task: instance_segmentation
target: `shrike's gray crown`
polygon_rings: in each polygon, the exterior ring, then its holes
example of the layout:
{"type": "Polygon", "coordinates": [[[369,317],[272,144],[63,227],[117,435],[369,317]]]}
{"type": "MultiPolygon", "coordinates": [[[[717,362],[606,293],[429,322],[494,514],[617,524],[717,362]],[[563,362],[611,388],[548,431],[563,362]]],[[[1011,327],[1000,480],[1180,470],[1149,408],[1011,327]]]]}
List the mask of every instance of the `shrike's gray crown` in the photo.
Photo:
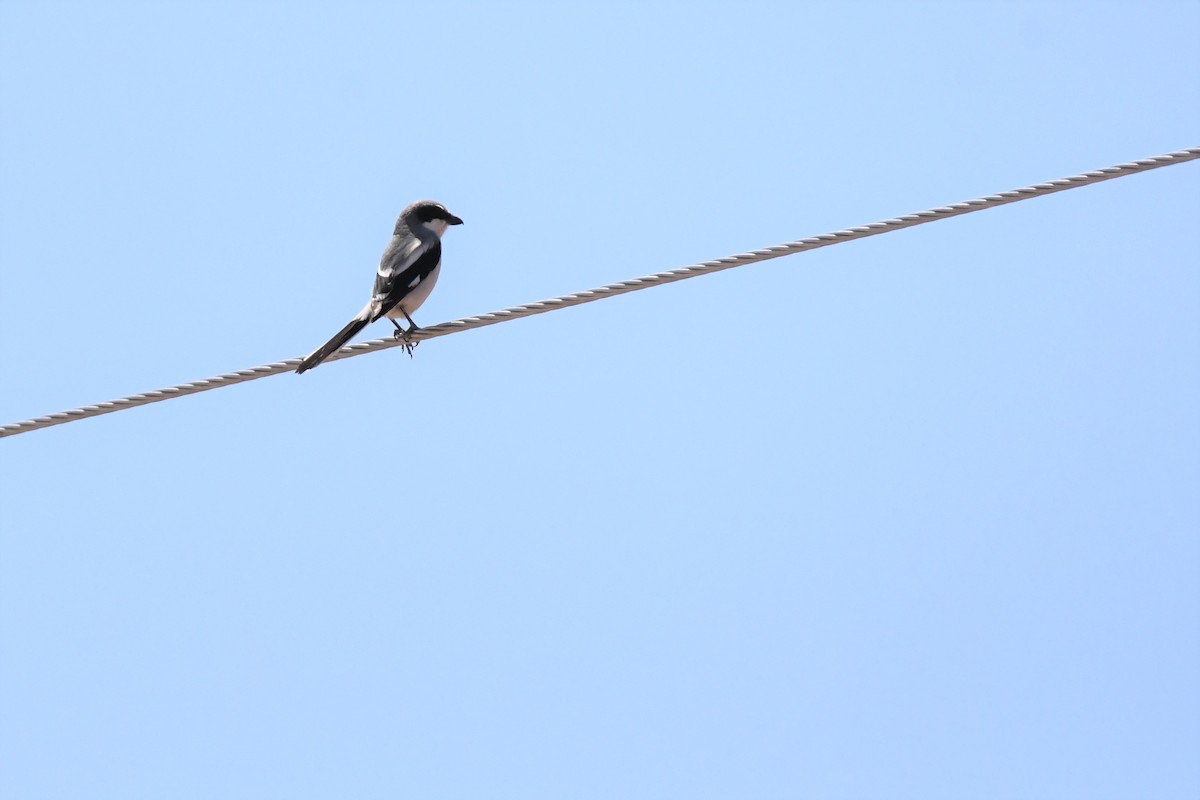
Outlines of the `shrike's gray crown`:
{"type": "Polygon", "coordinates": [[[407,221],[416,221],[426,224],[436,221],[441,221],[449,225],[459,225],[463,223],[462,219],[450,213],[444,205],[433,201],[418,201],[408,206],[401,214],[401,219],[407,221]]]}

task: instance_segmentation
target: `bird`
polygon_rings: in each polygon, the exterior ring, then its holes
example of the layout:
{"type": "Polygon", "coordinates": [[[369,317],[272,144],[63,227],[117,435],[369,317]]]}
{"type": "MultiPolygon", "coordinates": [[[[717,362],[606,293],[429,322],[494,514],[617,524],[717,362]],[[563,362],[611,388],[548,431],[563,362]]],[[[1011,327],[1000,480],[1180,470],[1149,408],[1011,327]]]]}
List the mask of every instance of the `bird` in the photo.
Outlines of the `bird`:
{"type": "Polygon", "coordinates": [[[438,279],[441,265],[441,238],[450,226],[462,225],[463,221],[438,202],[422,200],[411,204],[402,211],[396,223],[392,238],[383,255],[377,272],[371,299],[355,318],[326,343],[302,360],[295,372],[301,374],[315,367],[344,345],[368,324],[386,315],[396,328],[395,336],[407,341],[418,328],[411,316],[427,299],[438,279]],[[411,326],[406,330],[396,321],[402,315],[411,326]]]}

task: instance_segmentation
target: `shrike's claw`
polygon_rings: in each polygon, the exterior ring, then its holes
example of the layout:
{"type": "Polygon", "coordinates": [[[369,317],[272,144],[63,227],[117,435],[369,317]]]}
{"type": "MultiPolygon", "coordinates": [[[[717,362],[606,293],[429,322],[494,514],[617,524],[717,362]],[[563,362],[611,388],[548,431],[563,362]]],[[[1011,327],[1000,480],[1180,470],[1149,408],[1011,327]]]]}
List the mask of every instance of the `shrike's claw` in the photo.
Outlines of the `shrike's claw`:
{"type": "Polygon", "coordinates": [[[411,337],[418,328],[414,325],[410,328],[402,332],[399,330],[396,331],[395,338],[403,341],[402,346],[412,359],[414,349],[421,342],[417,341],[412,341],[411,337]]]}

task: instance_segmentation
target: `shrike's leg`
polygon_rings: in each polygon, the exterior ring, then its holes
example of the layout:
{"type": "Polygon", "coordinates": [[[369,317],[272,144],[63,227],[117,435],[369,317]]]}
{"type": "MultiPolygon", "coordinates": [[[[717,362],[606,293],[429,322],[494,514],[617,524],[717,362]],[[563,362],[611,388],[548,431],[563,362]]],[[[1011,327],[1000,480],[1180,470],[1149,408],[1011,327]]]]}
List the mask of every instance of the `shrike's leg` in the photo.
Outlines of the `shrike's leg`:
{"type": "Polygon", "coordinates": [[[414,331],[418,330],[418,327],[408,314],[401,309],[401,312],[409,323],[411,327],[406,331],[395,319],[389,317],[396,329],[394,334],[394,338],[405,342],[404,346],[411,358],[413,354],[413,349],[420,343],[410,341],[410,337],[414,331]]]}

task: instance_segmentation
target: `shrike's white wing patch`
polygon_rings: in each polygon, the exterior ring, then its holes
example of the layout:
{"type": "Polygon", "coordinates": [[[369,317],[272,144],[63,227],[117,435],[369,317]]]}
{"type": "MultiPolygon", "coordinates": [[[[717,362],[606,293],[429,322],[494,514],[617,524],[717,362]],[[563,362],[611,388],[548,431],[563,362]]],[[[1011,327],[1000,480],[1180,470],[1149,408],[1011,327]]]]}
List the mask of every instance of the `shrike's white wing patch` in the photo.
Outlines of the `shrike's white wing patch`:
{"type": "Polygon", "coordinates": [[[374,320],[399,307],[410,314],[427,298],[435,283],[440,262],[441,252],[440,242],[434,240],[425,247],[418,249],[416,256],[405,266],[386,277],[381,273],[377,278],[372,303],[374,320]]]}

